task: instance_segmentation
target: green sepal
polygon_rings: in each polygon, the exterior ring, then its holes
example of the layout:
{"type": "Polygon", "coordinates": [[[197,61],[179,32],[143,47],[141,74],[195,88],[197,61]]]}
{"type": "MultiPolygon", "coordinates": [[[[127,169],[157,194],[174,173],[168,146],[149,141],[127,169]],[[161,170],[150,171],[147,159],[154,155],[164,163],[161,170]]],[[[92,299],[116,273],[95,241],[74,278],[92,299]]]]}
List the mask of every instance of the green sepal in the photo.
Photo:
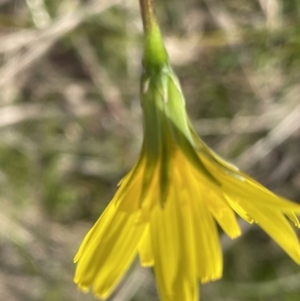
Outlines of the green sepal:
{"type": "Polygon", "coordinates": [[[197,151],[207,158],[212,162],[220,167],[223,171],[232,176],[242,181],[244,180],[243,176],[241,175],[238,168],[234,165],[230,163],[225,160],[206,145],[204,141],[197,135],[191,124],[189,124],[190,130],[197,145],[197,151]]]}
{"type": "Polygon", "coordinates": [[[160,203],[162,208],[164,208],[168,195],[169,192],[170,182],[172,163],[172,161],[174,157],[174,143],[171,138],[171,135],[168,128],[166,119],[164,115],[163,114],[164,120],[164,125],[162,128],[162,134],[164,138],[164,143],[161,143],[161,149],[160,147],[161,154],[159,174],[160,188],[160,203]]]}
{"type": "Polygon", "coordinates": [[[145,69],[160,69],[161,66],[168,63],[168,57],[162,38],[159,27],[158,26],[155,20],[152,20],[151,26],[146,29],[145,36],[144,52],[143,63],[145,69]]]}
{"type": "Polygon", "coordinates": [[[141,194],[140,197],[140,206],[153,186],[153,181],[159,181],[159,198],[161,202],[161,206],[164,206],[167,197],[169,184],[169,175],[170,163],[172,156],[170,152],[170,147],[167,140],[170,135],[168,132],[168,128],[164,112],[162,97],[162,78],[160,72],[151,69],[151,74],[144,72],[141,84],[141,99],[144,118],[143,117],[144,125],[144,140],[145,158],[146,162],[141,194]]]}
{"type": "Polygon", "coordinates": [[[176,143],[185,155],[190,162],[198,169],[203,173],[213,182],[218,185],[221,185],[214,176],[210,173],[202,162],[198,155],[196,151],[196,146],[192,132],[190,131],[189,120],[186,113],[184,97],[178,80],[172,70],[168,78],[168,100],[165,106],[165,110],[169,128],[173,138],[176,143]]]}

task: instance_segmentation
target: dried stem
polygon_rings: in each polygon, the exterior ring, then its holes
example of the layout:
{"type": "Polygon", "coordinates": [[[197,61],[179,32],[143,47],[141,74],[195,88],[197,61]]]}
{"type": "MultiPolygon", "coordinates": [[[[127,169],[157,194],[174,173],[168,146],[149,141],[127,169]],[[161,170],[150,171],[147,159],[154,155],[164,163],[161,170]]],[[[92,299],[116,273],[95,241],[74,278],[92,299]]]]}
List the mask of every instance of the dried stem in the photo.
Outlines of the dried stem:
{"type": "Polygon", "coordinates": [[[155,23],[156,25],[156,20],[154,11],[154,7],[153,0],[140,0],[139,3],[140,3],[140,7],[143,24],[144,30],[145,33],[150,31],[150,29],[155,23]]]}

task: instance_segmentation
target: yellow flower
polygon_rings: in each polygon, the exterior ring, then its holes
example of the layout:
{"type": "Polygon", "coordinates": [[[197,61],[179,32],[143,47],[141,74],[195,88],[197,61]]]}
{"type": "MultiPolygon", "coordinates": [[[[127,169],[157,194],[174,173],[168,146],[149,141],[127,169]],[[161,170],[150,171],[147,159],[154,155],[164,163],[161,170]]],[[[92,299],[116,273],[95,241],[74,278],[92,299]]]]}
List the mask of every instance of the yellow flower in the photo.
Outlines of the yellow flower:
{"type": "Polygon", "coordinates": [[[229,237],[235,238],[241,234],[236,218],[235,212],[249,223],[256,223],[273,238],[294,261],[300,264],[300,251],[298,239],[286,216],[299,227],[299,223],[295,213],[300,214],[299,205],[275,195],[232,165],[223,160],[204,144],[192,128],[185,110],[185,102],[178,79],[169,64],[161,39],[158,27],[153,25],[151,33],[146,40],[145,53],[143,63],[144,69],[141,81],[141,103],[143,111],[144,138],[139,161],[120,183],[118,191],[109,205],[94,226],[85,237],[75,258],[77,265],[74,281],[81,289],[86,291],[91,287],[96,296],[106,300],[126,272],[136,256],[139,255],[141,265],[145,267],[153,267],[161,300],[166,301],[198,301],[198,280],[202,283],[219,279],[222,275],[222,254],[217,227],[217,223],[229,237]]]}

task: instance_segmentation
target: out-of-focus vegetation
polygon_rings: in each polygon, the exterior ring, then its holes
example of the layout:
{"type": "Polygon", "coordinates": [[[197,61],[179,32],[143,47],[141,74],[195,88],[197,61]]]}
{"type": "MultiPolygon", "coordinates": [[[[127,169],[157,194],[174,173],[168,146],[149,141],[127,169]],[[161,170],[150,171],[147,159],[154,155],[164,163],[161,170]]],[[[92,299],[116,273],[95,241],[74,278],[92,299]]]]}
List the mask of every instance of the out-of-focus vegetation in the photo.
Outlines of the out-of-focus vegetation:
{"type": "MultiPolygon", "coordinates": [[[[116,190],[116,184],[137,159],[141,142],[141,113],[138,93],[141,68],[142,30],[137,0],[0,0],[0,250],[0,300],[25,301],[94,300],[92,295],[82,295],[72,282],[74,267],[72,259],[85,233],[103,210],[116,190]]],[[[300,196],[300,0],[156,0],[158,15],[172,63],[180,78],[187,101],[187,108],[198,132],[211,147],[277,193],[299,202],[300,196]]],[[[201,287],[201,300],[228,301],[253,300],[298,301],[300,293],[300,268],[269,238],[255,225],[249,226],[241,222],[245,234],[241,238],[233,242],[222,235],[224,250],[224,276],[222,280],[201,287]]],[[[135,266],[110,300],[121,301],[158,300],[152,273],[135,266]]]]}

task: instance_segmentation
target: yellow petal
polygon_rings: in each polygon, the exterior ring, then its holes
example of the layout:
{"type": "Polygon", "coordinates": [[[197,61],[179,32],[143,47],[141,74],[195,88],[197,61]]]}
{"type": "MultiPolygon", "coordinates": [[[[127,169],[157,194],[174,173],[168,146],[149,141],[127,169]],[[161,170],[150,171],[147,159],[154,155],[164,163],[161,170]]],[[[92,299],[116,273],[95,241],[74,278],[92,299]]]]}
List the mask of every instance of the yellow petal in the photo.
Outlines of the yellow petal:
{"type": "Polygon", "coordinates": [[[191,209],[193,213],[192,216],[194,235],[196,258],[197,277],[204,283],[218,279],[222,276],[222,254],[217,229],[214,221],[206,205],[203,200],[200,199],[196,200],[191,200],[191,209]]]}
{"type": "Polygon", "coordinates": [[[195,256],[193,247],[189,207],[181,205],[181,190],[175,190],[175,185],[170,188],[170,195],[167,201],[165,208],[158,206],[153,210],[151,221],[151,231],[154,260],[155,260],[154,269],[160,296],[163,301],[198,301],[198,286],[196,282],[196,275],[194,257],[195,256]]]}
{"type": "Polygon", "coordinates": [[[228,196],[227,194],[224,194],[224,196],[234,211],[247,222],[250,224],[254,223],[255,221],[252,216],[250,216],[248,212],[244,210],[242,206],[240,205],[239,204],[239,200],[232,196],[228,196]]]}
{"type": "Polygon", "coordinates": [[[150,267],[154,265],[154,260],[152,248],[152,240],[150,230],[150,226],[148,225],[142,238],[139,245],[139,252],[140,262],[141,266],[146,267],[150,267]]]}
{"type": "Polygon", "coordinates": [[[174,173],[176,177],[175,184],[178,190],[178,197],[181,204],[184,204],[190,208],[191,219],[196,260],[196,269],[197,277],[203,282],[208,282],[220,278],[222,274],[222,255],[217,228],[215,222],[207,204],[208,204],[209,200],[205,201],[205,198],[209,198],[212,187],[216,189],[219,187],[213,183],[203,179],[203,174],[188,161],[181,152],[177,152],[176,157],[176,163],[174,173]]]}
{"type": "Polygon", "coordinates": [[[232,239],[233,239],[241,235],[241,230],[238,223],[235,215],[233,210],[232,209],[228,204],[226,200],[221,193],[217,194],[216,192],[210,191],[205,199],[207,205],[210,211],[218,223],[226,234],[232,239]]]}
{"type": "Polygon", "coordinates": [[[300,205],[296,203],[284,199],[279,197],[250,178],[245,178],[245,180],[241,181],[231,176],[227,175],[222,181],[222,190],[231,197],[232,194],[235,198],[245,202],[249,202],[254,204],[260,206],[277,209],[286,212],[292,211],[300,214],[300,205]]]}
{"type": "Polygon", "coordinates": [[[138,170],[142,163],[143,155],[143,145],[142,148],[141,153],[138,160],[128,173],[119,181],[117,185],[118,187],[122,185],[123,184],[127,185],[130,181],[137,170],[138,170]]]}
{"type": "Polygon", "coordinates": [[[206,145],[202,139],[197,135],[193,127],[189,121],[190,132],[191,131],[195,142],[197,146],[197,149],[199,152],[200,159],[203,155],[204,156],[212,162],[210,163],[214,163],[221,166],[222,167],[226,170],[231,171],[233,174],[238,173],[239,169],[234,165],[232,163],[228,162],[206,145]]]}
{"type": "Polygon", "coordinates": [[[95,240],[96,234],[98,238],[102,237],[104,232],[107,227],[112,221],[114,217],[117,210],[117,207],[111,202],[102,214],[95,224],[88,232],[80,246],[80,247],[77,253],[74,258],[74,262],[77,262],[82,255],[83,252],[86,252],[92,247],[95,240]]]}
{"type": "Polygon", "coordinates": [[[252,204],[247,204],[243,207],[253,217],[260,227],[278,243],[281,247],[296,263],[300,264],[300,247],[298,239],[296,234],[291,225],[280,211],[276,209],[271,209],[264,207],[259,206],[252,204]]]}
{"type": "Polygon", "coordinates": [[[297,217],[294,212],[285,212],[286,216],[292,221],[297,228],[300,228],[300,223],[297,217]]]}
{"type": "Polygon", "coordinates": [[[296,203],[290,201],[277,196],[266,188],[247,175],[239,171],[235,171],[236,175],[233,175],[220,168],[215,164],[207,158],[205,156],[201,156],[203,162],[209,171],[221,184],[222,193],[227,194],[231,199],[231,197],[256,204],[260,206],[265,206],[269,208],[276,208],[282,211],[287,212],[295,212],[296,214],[300,214],[300,205],[296,203]]]}
{"type": "Polygon", "coordinates": [[[117,211],[115,205],[111,203],[92,229],[84,243],[83,247],[79,249],[80,254],[77,257],[78,262],[74,280],[80,287],[87,288],[93,285],[93,290],[94,294],[103,299],[107,298],[118,283],[126,271],[136,255],[139,242],[145,230],[146,224],[136,223],[139,214],[128,214],[124,212],[117,211]]]}
{"type": "MultiPolygon", "coordinates": [[[[119,188],[112,201],[118,206],[119,210],[124,211],[129,213],[133,213],[143,207],[149,211],[159,202],[159,192],[155,190],[157,190],[157,186],[159,182],[159,178],[158,174],[159,164],[156,164],[153,159],[149,160],[145,157],[139,159],[139,164],[132,169],[124,178],[119,188]]],[[[149,215],[140,215],[141,218],[149,215]]],[[[142,151],[142,156],[146,155],[142,151]]]]}
{"type": "Polygon", "coordinates": [[[119,185],[120,185],[116,193],[111,202],[118,206],[120,210],[130,213],[135,212],[139,207],[138,196],[141,192],[142,178],[145,163],[144,160],[139,160],[140,163],[135,166],[123,179],[119,185]]]}
{"type": "Polygon", "coordinates": [[[195,251],[197,276],[202,282],[206,282],[218,279],[222,276],[222,268],[223,264],[222,257],[222,253],[217,228],[212,215],[204,199],[206,195],[209,196],[209,190],[205,191],[205,186],[202,186],[198,179],[197,174],[193,168],[186,164],[185,168],[181,165],[182,179],[182,185],[180,194],[186,198],[190,207],[192,226],[194,238],[194,245],[195,251]]]}

